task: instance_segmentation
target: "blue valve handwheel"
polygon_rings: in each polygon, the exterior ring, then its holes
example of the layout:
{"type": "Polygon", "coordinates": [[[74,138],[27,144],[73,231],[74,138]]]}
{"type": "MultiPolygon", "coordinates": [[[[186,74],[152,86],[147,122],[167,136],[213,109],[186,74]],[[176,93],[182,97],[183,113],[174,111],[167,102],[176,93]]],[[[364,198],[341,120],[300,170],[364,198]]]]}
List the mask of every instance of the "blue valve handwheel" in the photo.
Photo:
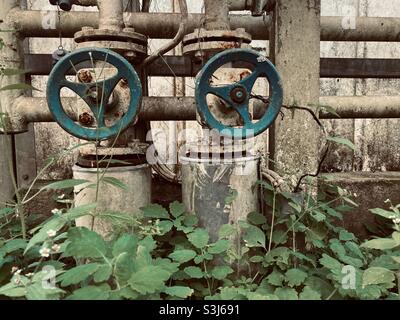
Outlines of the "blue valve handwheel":
{"type": "Polygon", "coordinates": [[[55,120],[65,131],[78,138],[90,141],[100,141],[107,140],[116,136],[129,127],[136,119],[140,110],[142,94],[142,89],[141,82],[137,73],[130,63],[120,55],[107,49],[91,48],[86,48],[72,52],[61,59],[55,66],[49,76],[47,87],[47,100],[49,108],[55,120]],[[94,114],[98,125],[94,128],[83,127],[70,118],[65,111],[62,105],[60,94],[62,88],[67,88],[71,90],[84,100],[94,114]],[[95,61],[106,62],[114,67],[118,70],[117,74],[105,80],[92,83],[82,83],[67,81],[66,76],[71,68],[77,69],[77,66],[86,61],[92,63],[95,61]],[[115,87],[123,79],[127,80],[130,93],[130,102],[127,111],[119,121],[110,127],[106,126],[105,121],[106,105],[115,87]],[[96,92],[97,98],[93,99],[93,92],[96,92]]]}
{"type": "Polygon", "coordinates": [[[202,70],[196,81],[196,101],[199,114],[203,123],[212,129],[216,129],[224,136],[237,139],[244,139],[253,137],[262,133],[272,125],[279,114],[282,106],[283,98],[283,90],[280,77],[274,65],[267,59],[255,51],[248,49],[232,49],[221,52],[209,60],[202,70]],[[210,86],[210,80],[215,72],[220,68],[228,63],[240,62],[239,61],[245,62],[254,66],[252,73],[243,79],[235,83],[227,85],[215,86],[210,86]],[[262,118],[254,124],[249,113],[249,102],[252,96],[252,91],[256,81],[263,76],[268,79],[270,90],[270,96],[268,108],[262,118]],[[207,95],[214,95],[223,100],[229,107],[234,109],[239,114],[243,121],[244,125],[240,128],[236,127],[226,126],[213,116],[207,103],[207,95]]]}

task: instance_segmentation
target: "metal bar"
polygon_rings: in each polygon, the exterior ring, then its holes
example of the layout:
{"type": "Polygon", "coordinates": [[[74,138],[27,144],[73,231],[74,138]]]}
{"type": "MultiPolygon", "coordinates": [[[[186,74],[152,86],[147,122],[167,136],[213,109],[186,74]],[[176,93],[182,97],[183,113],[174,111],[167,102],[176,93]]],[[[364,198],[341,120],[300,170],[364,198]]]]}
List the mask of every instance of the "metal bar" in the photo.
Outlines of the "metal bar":
{"type": "MultiPolygon", "coordinates": [[[[400,42],[400,18],[368,17],[359,17],[355,18],[356,29],[343,29],[343,17],[326,17],[321,17],[321,41],[375,41],[400,42]]],[[[179,29],[180,19],[180,14],[172,13],[125,13],[124,20],[126,26],[135,28],[137,32],[144,34],[151,38],[168,39],[173,38],[179,29]]],[[[34,10],[29,11],[17,9],[10,13],[10,19],[15,22],[15,28],[19,31],[21,36],[30,37],[58,37],[58,30],[57,13],[34,10]]],[[[248,15],[233,15],[229,16],[231,29],[244,28],[251,34],[254,40],[269,40],[269,35],[268,31],[270,23],[269,18],[259,17],[252,17],[248,15]]],[[[85,26],[97,28],[99,13],[95,12],[62,12],[63,37],[72,37],[85,26]]],[[[187,33],[192,32],[201,25],[204,18],[203,14],[190,14],[187,33]]]]}
{"type": "MultiPolygon", "coordinates": [[[[362,78],[395,79],[400,78],[400,59],[365,59],[343,58],[321,58],[320,63],[321,70],[320,75],[321,78],[362,78]]],[[[166,56],[156,60],[147,68],[149,76],[158,77],[194,77],[201,69],[201,65],[193,63],[189,57],[179,56],[166,56]]],[[[25,65],[29,75],[48,75],[52,68],[52,59],[50,54],[25,54],[25,65]]],[[[77,68],[90,68],[89,64],[86,65],[82,64],[77,68]]],[[[242,65],[236,64],[237,67],[243,67],[242,65]]]]}

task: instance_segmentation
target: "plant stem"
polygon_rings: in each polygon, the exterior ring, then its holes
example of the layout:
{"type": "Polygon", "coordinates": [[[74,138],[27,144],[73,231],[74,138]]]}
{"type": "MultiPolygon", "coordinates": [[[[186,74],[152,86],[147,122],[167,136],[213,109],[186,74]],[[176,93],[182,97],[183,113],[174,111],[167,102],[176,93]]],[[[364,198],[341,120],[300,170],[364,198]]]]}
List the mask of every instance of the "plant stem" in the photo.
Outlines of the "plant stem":
{"type": "Polygon", "coordinates": [[[273,206],[272,211],[273,209],[272,216],[271,227],[269,243],[268,248],[267,254],[271,251],[272,245],[272,241],[274,229],[275,220],[276,202],[276,193],[274,190],[273,202],[273,206]]]}

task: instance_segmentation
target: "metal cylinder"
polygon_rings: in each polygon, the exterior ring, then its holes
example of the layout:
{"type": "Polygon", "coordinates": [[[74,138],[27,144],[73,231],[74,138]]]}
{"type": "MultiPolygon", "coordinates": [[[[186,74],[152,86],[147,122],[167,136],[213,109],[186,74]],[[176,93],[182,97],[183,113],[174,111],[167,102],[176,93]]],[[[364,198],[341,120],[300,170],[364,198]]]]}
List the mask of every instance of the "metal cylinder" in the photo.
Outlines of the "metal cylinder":
{"type": "Polygon", "coordinates": [[[88,185],[97,183],[98,179],[98,172],[97,168],[84,168],[77,165],[73,167],[73,171],[74,179],[80,179],[90,181],[86,184],[75,187],[75,205],[80,206],[93,203],[97,203],[96,215],[79,218],[76,222],[77,226],[86,227],[97,232],[107,239],[112,239],[115,231],[130,231],[125,229],[128,222],[116,219],[110,219],[110,214],[126,215],[129,218],[133,219],[139,216],[140,212],[140,208],[148,206],[151,202],[151,167],[147,164],[142,165],[124,167],[108,168],[104,177],[116,179],[124,184],[128,188],[122,189],[110,183],[103,179],[99,184],[99,192],[94,188],[88,188],[88,185]]]}
{"type": "Polygon", "coordinates": [[[182,169],[182,190],[183,202],[187,210],[198,217],[200,226],[208,230],[210,235],[211,241],[217,241],[219,229],[226,224],[234,224],[241,220],[245,220],[248,214],[253,212],[257,212],[259,208],[259,194],[257,184],[259,180],[259,170],[260,158],[251,156],[249,157],[234,157],[231,159],[203,159],[200,157],[181,157],[182,169]]]}
{"type": "Polygon", "coordinates": [[[123,5],[122,0],[98,0],[99,16],[99,28],[102,29],[123,30],[122,29],[124,25],[123,16],[123,5]]]}
{"type": "Polygon", "coordinates": [[[204,0],[205,14],[205,26],[207,30],[230,30],[229,21],[229,6],[227,0],[218,1],[212,0],[204,0]]]}

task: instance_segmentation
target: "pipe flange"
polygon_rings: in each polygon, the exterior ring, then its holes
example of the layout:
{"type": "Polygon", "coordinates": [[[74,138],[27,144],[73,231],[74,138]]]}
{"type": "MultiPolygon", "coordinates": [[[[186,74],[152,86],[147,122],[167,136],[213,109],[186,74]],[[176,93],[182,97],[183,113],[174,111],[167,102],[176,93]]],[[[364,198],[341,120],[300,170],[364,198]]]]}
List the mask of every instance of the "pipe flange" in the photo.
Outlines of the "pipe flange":
{"type": "Polygon", "coordinates": [[[188,55],[195,59],[202,60],[206,60],[217,53],[228,49],[241,48],[250,48],[250,44],[252,40],[251,35],[246,32],[245,29],[241,28],[234,30],[207,30],[203,28],[195,29],[193,33],[186,35],[183,40],[183,54],[188,55]]]}
{"type": "Polygon", "coordinates": [[[148,39],[146,36],[136,32],[131,28],[125,28],[121,31],[110,29],[95,29],[91,27],[84,27],[81,31],[77,32],[74,36],[77,49],[86,48],[108,48],[122,55],[130,61],[143,60],[148,54],[148,48],[147,50],[148,39]]]}

